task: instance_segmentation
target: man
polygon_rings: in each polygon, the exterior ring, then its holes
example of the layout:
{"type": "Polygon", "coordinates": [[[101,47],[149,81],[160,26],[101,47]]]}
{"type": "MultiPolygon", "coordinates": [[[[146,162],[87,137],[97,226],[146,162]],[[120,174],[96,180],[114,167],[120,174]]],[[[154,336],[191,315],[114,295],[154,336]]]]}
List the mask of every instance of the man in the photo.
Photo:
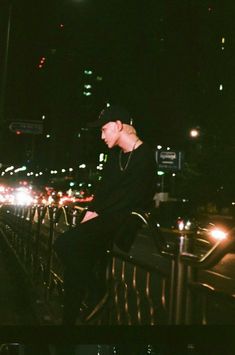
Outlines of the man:
{"type": "Polygon", "coordinates": [[[153,151],[138,137],[135,129],[132,125],[132,120],[129,113],[123,108],[118,106],[111,106],[104,109],[101,113],[98,120],[89,124],[90,127],[101,127],[101,137],[111,150],[100,182],[93,201],[86,213],[79,226],[59,236],[55,242],[55,249],[65,265],[64,282],[65,291],[64,314],[64,324],[75,324],[84,297],[88,289],[87,306],[85,319],[89,320],[105,302],[104,291],[105,287],[101,280],[97,281],[95,277],[95,270],[98,260],[103,260],[107,249],[113,241],[120,247],[127,251],[129,250],[132,240],[128,240],[128,232],[120,231],[128,223],[131,211],[138,209],[145,210],[150,207],[154,194],[156,166],[153,151]]]}

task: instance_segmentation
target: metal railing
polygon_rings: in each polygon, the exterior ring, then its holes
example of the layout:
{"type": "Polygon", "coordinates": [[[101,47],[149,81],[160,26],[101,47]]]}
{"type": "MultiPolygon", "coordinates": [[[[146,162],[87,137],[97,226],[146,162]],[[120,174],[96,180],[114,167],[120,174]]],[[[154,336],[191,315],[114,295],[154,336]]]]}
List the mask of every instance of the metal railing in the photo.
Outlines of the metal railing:
{"type": "MultiPolygon", "coordinates": [[[[208,303],[213,297],[216,303],[227,302],[229,306],[229,312],[235,308],[235,296],[214,288],[207,284],[200,282],[196,270],[211,268],[228,253],[235,252],[235,240],[231,230],[231,237],[224,242],[219,242],[202,258],[197,257],[191,252],[190,245],[192,236],[185,233],[179,233],[173,246],[169,246],[161,235],[157,222],[150,213],[133,212],[133,217],[142,220],[144,231],[150,237],[141,241],[141,233],[138,234],[129,253],[125,253],[116,247],[111,250],[107,250],[107,258],[106,277],[109,293],[109,300],[104,310],[96,320],[96,324],[123,325],[189,324],[209,324],[208,303]]],[[[12,250],[30,282],[37,292],[39,302],[46,304],[52,317],[47,316],[52,323],[59,323],[61,319],[61,312],[63,300],[63,268],[53,249],[53,244],[58,235],[68,229],[77,225],[83,216],[80,210],[67,207],[29,207],[3,206],[0,210],[0,231],[9,246],[12,250]]]]}

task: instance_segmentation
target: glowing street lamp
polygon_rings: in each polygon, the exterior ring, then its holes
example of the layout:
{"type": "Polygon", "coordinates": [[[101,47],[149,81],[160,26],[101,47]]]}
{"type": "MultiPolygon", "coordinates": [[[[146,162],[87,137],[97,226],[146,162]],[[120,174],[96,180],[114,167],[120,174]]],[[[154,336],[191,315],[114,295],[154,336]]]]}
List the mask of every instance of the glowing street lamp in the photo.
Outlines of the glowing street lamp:
{"type": "Polygon", "coordinates": [[[191,129],[189,133],[191,138],[198,138],[200,135],[200,130],[198,128],[195,128],[191,129]]]}

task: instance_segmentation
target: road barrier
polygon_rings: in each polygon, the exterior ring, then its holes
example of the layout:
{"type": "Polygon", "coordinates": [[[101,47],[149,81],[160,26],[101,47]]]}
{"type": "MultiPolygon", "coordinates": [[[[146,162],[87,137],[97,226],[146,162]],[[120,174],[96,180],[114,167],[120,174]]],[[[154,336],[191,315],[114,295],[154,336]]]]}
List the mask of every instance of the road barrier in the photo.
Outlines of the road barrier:
{"type": "MultiPolygon", "coordinates": [[[[235,292],[218,289],[200,280],[200,270],[210,269],[230,253],[235,253],[235,238],[232,230],[230,236],[224,241],[217,242],[203,257],[196,256],[192,251],[193,235],[183,231],[178,233],[173,244],[167,243],[161,233],[158,223],[151,213],[142,213],[134,211],[132,216],[141,220],[142,228],[137,235],[129,253],[124,253],[115,246],[107,250],[107,263],[99,265],[100,271],[105,273],[109,295],[108,302],[99,316],[91,324],[114,325],[151,325],[235,323],[235,292]]],[[[47,311],[42,312],[40,322],[45,323],[60,324],[63,304],[63,268],[53,248],[53,244],[57,236],[70,228],[74,228],[80,221],[83,215],[78,209],[68,207],[42,206],[25,207],[21,206],[1,206],[0,211],[0,231],[8,246],[14,254],[36,296],[35,302],[47,311]]]]}

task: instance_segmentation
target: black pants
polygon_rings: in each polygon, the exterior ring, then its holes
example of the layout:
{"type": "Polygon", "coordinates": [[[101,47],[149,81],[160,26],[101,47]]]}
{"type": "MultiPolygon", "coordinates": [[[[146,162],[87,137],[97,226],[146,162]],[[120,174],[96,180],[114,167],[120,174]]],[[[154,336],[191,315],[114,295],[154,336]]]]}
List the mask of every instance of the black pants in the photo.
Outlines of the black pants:
{"type": "Polygon", "coordinates": [[[97,217],[86,222],[58,236],[55,242],[54,247],[65,268],[64,275],[64,287],[65,291],[64,306],[64,323],[72,325],[76,322],[77,317],[81,303],[87,292],[91,295],[97,296],[97,294],[102,293],[105,281],[103,276],[101,280],[101,278],[96,274],[98,262],[104,263],[107,248],[111,244],[116,231],[119,227],[122,220],[122,216],[114,215],[116,216],[97,217]]]}

